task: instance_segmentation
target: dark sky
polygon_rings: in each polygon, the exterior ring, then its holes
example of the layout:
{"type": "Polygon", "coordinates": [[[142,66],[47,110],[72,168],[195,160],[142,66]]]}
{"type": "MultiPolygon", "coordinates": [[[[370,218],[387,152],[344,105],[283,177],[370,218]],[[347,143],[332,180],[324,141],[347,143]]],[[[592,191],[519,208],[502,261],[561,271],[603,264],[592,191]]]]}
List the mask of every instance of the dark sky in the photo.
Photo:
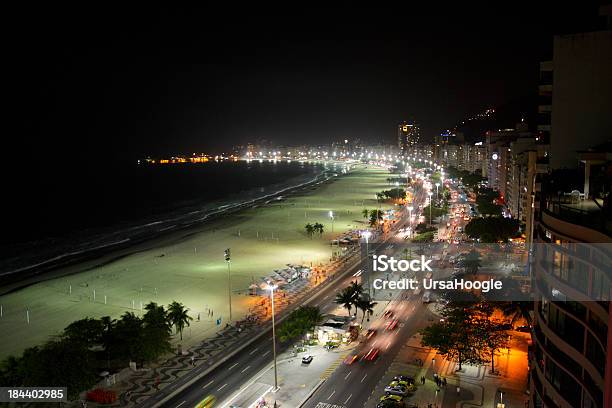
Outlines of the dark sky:
{"type": "Polygon", "coordinates": [[[109,159],[134,159],[143,155],[218,150],[236,143],[264,138],[281,143],[325,143],[333,139],[358,137],[367,140],[393,140],[397,122],[411,116],[419,120],[428,136],[472,113],[537,92],[538,62],[548,56],[553,33],[586,29],[596,20],[597,2],[582,1],[566,6],[556,2],[539,3],[537,7],[516,3],[499,9],[492,6],[450,9],[438,3],[429,10],[416,10],[409,1],[402,7],[378,7],[376,1],[362,7],[349,3],[315,8],[312,2],[285,2],[292,7],[267,5],[262,2],[246,7],[234,2],[225,7],[168,8],[98,5],[19,9],[5,15],[20,27],[11,36],[10,65],[15,71],[9,82],[17,91],[11,98],[10,121],[16,125],[11,138],[19,143],[13,152],[27,151],[36,158],[88,154],[109,159]]]}

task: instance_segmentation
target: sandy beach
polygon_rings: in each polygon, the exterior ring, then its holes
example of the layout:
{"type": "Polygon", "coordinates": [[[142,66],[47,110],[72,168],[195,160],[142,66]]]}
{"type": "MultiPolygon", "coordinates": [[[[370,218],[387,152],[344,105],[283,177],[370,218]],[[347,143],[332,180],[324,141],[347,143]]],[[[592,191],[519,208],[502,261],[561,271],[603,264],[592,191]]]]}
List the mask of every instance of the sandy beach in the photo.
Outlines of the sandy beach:
{"type": "Polygon", "coordinates": [[[216,330],[215,320],[220,317],[225,323],[228,318],[227,295],[227,266],[223,257],[223,250],[231,247],[232,257],[233,321],[247,313],[252,298],[245,293],[251,283],[288,264],[319,264],[329,260],[332,250],[329,242],[332,237],[350,229],[366,227],[361,211],[378,207],[375,194],[386,187],[388,174],[384,169],[359,166],[347,175],[340,175],[331,181],[273,202],[237,212],[196,227],[171,233],[159,238],[76,265],[54,271],[58,276],[1,296],[2,315],[0,322],[1,357],[21,353],[25,348],[42,343],[74,320],[109,315],[115,318],[130,310],[140,315],[141,306],[151,301],[166,305],[174,300],[182,302],[190,309],[195,322],[185,332],[185,343],[199,341],[216,330]],[[326,226],[324,235],[310,238],[305,234],[304,224],[318,222],[326,226]],[[333,234],[329,212],[334,212],[333,234]],[[195,320],[200,313],[201,321],[195,320]]]}

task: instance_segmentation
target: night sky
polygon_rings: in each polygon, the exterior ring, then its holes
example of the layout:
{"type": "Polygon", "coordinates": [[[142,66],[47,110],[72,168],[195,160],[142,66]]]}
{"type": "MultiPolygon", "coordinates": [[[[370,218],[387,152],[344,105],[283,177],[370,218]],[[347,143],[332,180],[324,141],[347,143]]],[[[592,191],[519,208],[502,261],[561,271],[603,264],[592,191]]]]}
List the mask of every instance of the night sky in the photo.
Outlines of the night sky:
{"type": "Polygon", "coordinates": [[[570,6],[548,3],[535,7],[449,9],[441,6],[426,12],[407,7],[358,7],[352,6],[312,8],[307,1],[288,8],[265,6],[257,5],[246,8],[235,3],[225,8],[178,9],[174,8],[57,8],[22,10],[15,17],[24,23],[14,41],[19,129],[31,150],[61,153],[104,153],[105,157],[133,158],[141,155],[218,150],[232,144],[264,138],[280,143],[322,142],[349,137],[392,142],[397,121],[410,117],[417,118],[429,136],[470,114],[537,92],[538,61],[548,57],[552,33],[581,29],[596,20],[597,2],[580,2],[570,6]]]}
{"type": "Polygon", "coordinates": [[[1,165],[7,209],[4,225],[6,241],[19,235],[57,233],[57,226],[76,220],[86,226],[112,208],[119,212],[122,192],[132,189],[124,174],[140,157],[194,152],[218,153],[234,145],[264,138],[280,144],[325,143],[346,138],[359,138],[365,141],[395,143],[397,122],[412,117],[420,122],[426,138],[483,109],[537,95],[539,61],[549,58],[553,34],[592,29],[597,23],[597,2],[581,1],[569,6],[556,2],[515,4],[504,8],[480,7],[450,9],[436,2],[430,10],[417,10],[411,2],[402,2],[403,7],[338,3],[314,7],[313,2],[291,2],[290,7],[258,2],[246,7],[239,3],[190,9],[99,5],[20,5],[3,11],[12,26],[4,51],[6,116],[1,165]]]}

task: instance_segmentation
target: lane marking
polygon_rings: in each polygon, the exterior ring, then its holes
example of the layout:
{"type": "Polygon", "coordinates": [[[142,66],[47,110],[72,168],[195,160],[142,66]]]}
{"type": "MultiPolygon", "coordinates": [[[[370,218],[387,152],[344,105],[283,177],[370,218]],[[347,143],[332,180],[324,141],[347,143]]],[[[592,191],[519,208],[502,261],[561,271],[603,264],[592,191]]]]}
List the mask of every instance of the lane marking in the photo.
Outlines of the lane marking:
{"type": "Polygon", "coordinates": [[[251,367],[249,366],[248,366],[242,370],[241,373],[243,373],[251,367]]]}
{"type": "Polygon", "coordinates": [[[228,385],[226,382],[224,385],[217,389],[219,390],[216,391],[220,391],[228,385]]]}
{"type": "Polygon", "coordinates": [[[177,408],[181,406],[186,403],[186,400],[183,401],[179,404],[175,407],[177,408]]]}
{"type": "Polygon", "coordinates": [[[204,389],[211,385],[214,381],[215,380],[211,380],[211,381],[202,387],[202,389],[204,389]]]}
{"type": "Polygon", "coordinates": [[[349,371],[349,373],[344,377],[345,379],[346,381],[350,375],[352,372],[353,371],[349,371]]]}
{"type": "Polygon", "coordinates": [[[367,376],[367,374],[365,374],[362,379],[361,382],[362,384],[363,382],[367,376]]]}
{"type": "Polygon", "coordinates": [[[353,394],[349,395],[349,397],[345,400],[344,404],[348,404],[348,401],[351,399],[352,395],[353,394]]]}
{"type": "Polygon", "coordinates": [[[240,363],[235,363],[235,364],[228,368],[228,370],[231,370],[239,364],[240,363]]]}
{"type": "Polygon", "coordinates": [[[248,354],[251,355],[255,353],[258,349],[258,347],[256,348],[252,351],[248,354]]]}
{"type": "Polygon", "coordinates": [[[270,353],[269,349],[267,352],[263,354],[263,358],[264,357],[270,353]]]}
{"type": "Polygon", "coordinates": [[[329,399],[335,394],[336,390],[334,389],[332,393],[331,393],[327,399],[327,400],[331,400],[329,399]]]}

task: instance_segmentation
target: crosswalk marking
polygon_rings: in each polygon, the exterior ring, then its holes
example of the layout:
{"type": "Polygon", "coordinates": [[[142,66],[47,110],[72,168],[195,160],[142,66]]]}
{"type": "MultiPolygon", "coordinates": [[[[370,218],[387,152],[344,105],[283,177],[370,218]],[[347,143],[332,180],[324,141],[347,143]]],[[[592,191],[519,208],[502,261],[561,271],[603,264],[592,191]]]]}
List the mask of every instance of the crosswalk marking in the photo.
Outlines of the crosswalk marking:
{"type": "Polygon", "coordinates": [[[320,377],[321,379],[325,379],[329,377],[348,355],[350,351],[346,351],[346,352],[341,353],[337,359],[327,368],[325,370],[321,375],[320,377]]]}

